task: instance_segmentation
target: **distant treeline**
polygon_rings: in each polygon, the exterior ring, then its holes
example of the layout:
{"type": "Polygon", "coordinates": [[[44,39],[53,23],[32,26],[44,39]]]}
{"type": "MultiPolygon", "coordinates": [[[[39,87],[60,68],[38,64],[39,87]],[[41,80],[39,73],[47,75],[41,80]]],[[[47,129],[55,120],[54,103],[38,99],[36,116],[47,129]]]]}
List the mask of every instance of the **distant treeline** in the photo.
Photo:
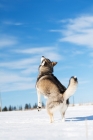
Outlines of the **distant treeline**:
{"type": "MultiPolygon", "coordinates": [[[[11,104],[8,108],[6,105],[3,109],[2,107],[2,111],[12,111],[25,110],[36,109],[37,107],[37,103],[35,103],[32,107],[30,103],[28,105],[27,102],[23,108],[21,105],[16,107],[17,106],[11,106],[11,104]]],[[[43,102],[42,105],[43,109],[45,106],[45,104],[43,102]]],[[[0,110],[1,112],[1,107],[0,110]]]]}

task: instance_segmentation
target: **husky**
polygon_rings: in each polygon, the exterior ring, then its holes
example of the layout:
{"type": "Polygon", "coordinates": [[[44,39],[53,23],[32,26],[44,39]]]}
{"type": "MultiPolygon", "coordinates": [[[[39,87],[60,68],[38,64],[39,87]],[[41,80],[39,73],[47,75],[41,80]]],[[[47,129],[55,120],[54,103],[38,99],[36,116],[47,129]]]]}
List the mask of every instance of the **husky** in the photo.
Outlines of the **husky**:
{"type": "Polygon", "coordinates": [[[51,61],[43,56],[41,58],[41,64],[39,66],[39,74],[37,78],[36,85],[38,100],[38,111],[40,110],[42,106],[41,99],[41,95],[43,95],[47,97],[47,102],[46,106],[47,112],[49,115],[51,124],[53,121],[53,115],[56,110],[59,110],[61,114],[62,118],[62,121],[65,121],[65,113],[69,104],[69,100],[70,96],[71,96],[75,93],[78,83],[77,77],[73,76],[70,78],[69,83],[67,89],[66,88],[58,79],[54,76],[53,71],[54,66],[58,63],[56,62],[51,61]]]}

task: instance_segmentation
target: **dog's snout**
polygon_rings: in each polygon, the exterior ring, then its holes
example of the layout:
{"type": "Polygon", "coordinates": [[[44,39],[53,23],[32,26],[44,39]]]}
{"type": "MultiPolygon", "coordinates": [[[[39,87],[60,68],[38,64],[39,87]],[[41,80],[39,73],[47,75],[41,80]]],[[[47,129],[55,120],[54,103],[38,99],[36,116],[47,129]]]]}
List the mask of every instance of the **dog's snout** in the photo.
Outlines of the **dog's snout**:
{"type": "Polygon", "coordinates": [[[43,55],[41,58],[41,63],[45,58],[43,55]]]}
{"type": "Polygon", "coordinates": [[[45,58],[43,55],[42,58],[45,58]]]}

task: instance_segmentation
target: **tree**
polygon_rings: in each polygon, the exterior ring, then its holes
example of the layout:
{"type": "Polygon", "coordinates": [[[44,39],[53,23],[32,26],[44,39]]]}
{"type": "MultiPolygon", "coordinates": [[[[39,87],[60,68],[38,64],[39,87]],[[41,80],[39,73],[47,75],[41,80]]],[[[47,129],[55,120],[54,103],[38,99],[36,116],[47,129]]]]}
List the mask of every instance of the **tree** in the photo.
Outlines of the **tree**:
{"type": "Polygon", "coordinates": [[[10,112],[11,110],[12,112],[13,108],[10,104],[9,109],[10,112]]]}
{"type": "Polygon", "coordinates": [[[36,102],[33,106],[33,108],[37,108],[37,104],[36,102]]]}
{"type": "Polygon", "coordinates": [[[15,105],[13,108],[14,112],[15,111],[17,110],[15,105]]]}
{"type": "Polygon", "coordinates": [[[31,104],[29,102],[28,106],[28,109],[31,109],[31,104]]]}
{"type": "Polygon", "coordinates": [[[25,109],[28,109],[28,104],[25,104],[25,109]]]}
{"type": "Polygon", "coordinates": [[[7,107],[5,106],[2,111],[8,111],[7,107]]]}
{"type": "Polygon", "coordinates": [[[19,106],[19,110],[22,110],[22,106],[19,106]]]}

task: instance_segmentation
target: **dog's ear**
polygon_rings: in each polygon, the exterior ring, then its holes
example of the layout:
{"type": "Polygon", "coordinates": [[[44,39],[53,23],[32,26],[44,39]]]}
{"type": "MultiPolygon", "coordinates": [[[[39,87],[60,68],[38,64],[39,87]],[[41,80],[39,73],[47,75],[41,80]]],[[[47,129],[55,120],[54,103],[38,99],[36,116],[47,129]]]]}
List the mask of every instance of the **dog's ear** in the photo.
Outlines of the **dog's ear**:
{"type": "Polygon", "coordinates": [[[54,67],[57,63],[58,62],[52,62],[52,66],[54,67]]]}

